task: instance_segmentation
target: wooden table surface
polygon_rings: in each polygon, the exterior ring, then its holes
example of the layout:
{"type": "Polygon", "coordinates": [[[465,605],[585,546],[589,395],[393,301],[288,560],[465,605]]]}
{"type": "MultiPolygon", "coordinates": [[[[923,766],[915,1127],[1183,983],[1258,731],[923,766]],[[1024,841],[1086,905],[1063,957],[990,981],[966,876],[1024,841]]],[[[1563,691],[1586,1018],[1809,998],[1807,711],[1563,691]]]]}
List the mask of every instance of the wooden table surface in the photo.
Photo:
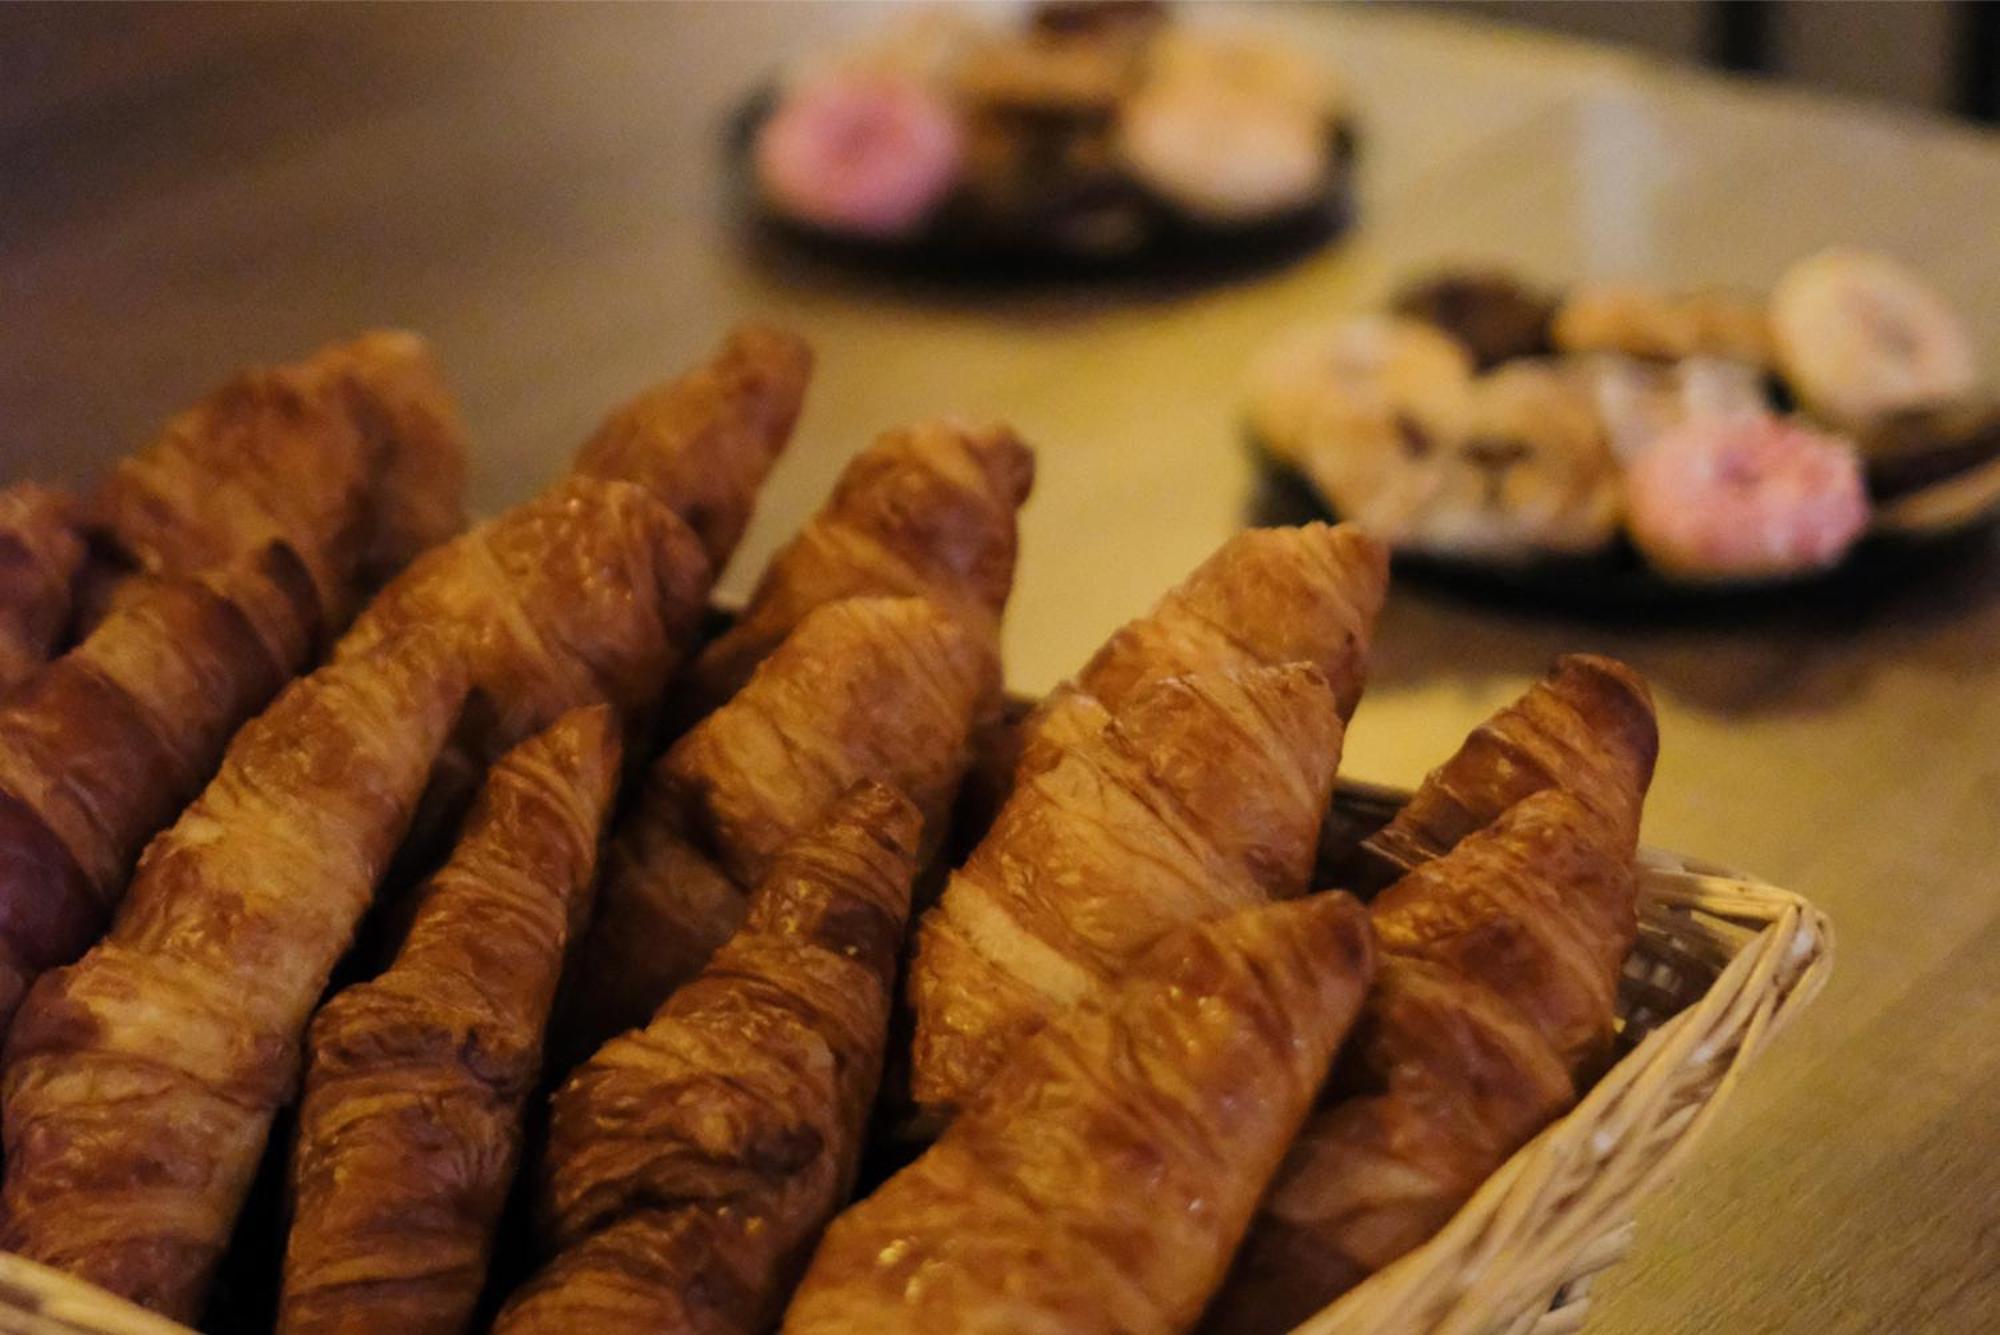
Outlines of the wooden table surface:
{"type": "MultiPolygon", "coordinates": [[[[1255,481],[1234,436],[1234,376],[1258,341],[1289,319],[1368,306],[1409,269],[1453,256],[1498,259],[1554,280],[1583,274],[1767,285],[1789,259],[1834,240],[1885,247],[1920,265],[1968,312],[1990,368],[2000,368],[2000,141],[1988,134],[1670,72],[1602,51],[1414,14],[1319,10],[1262,15],[1343,68],[1367,117],[1362,227],[1348,243],[1283,272],[1208,290],[1121,289],[1034,295],[906,291],[774,260],[743,247],[724,210],[714,147],[730,102],[778,59],[874,15],[859,7],[729,4],[640,8],[0,9],[0,447],[6,472],[78,478],[144,440],[163,417],[238,363],[279,359],[366,324],[407,323],[437,340],[476,433],[475,503],[489,509],[530,493],[613,401],[694,359],[731,320],[756,314],[794,324],[817,342],[823,366],[797,443],[779,470],[729,584],[739,590],[876,429],[937,411],[1011,419],[1041,450],[1006,652],[1016,686],[1045,688],[1246,519],[1255,481]]],[[[1641,1215],[1638,1252],[1603,1289],[1593,1331],[2000,1331],[2000,553],[1989,543],[1950,569],[1862,597],[1723,619],[1620,625],[1489,608],[1403,585],[1384,618],[1372,686],[1349,741],[1350,774],[1410,783],[1562,649],[1621,655],[1651,677],[1663,707],[1664,753],[1646,824],[1649,840],[1752,870],[1816,899],[1836,920],[1841,957],[1824,998],[1750,1076],[1689,1172],[1641,1215]]]]}

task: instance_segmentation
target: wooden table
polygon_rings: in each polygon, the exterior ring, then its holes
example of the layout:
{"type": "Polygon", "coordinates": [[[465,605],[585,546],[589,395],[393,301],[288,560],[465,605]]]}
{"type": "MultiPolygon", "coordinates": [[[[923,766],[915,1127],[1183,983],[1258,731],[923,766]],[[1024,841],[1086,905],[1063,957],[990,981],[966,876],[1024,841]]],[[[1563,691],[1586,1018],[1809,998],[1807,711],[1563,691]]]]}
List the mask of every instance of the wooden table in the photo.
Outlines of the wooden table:
{"type": "MultiPolygon", "coordinates": [[[[2000,262],[1988,241],[2000,203],[2000,142],[1990,135],[1657,69],[1602,51],[1404,12],[1300,11],[1265,16],[1345,68],[1367,119],[1363,229],[1347,244],[1277,275],[1204,291],[1127,290],[1033,296],[899,291],[749,254],[724,214],[714,158],[718,127],[734,97],[775,61],[871,14],[859,8],[732,5],[612,9],[0,10],[0,442],[7,472],[79,477],[128,448],[230,366],[291,355],[340,332],[389,321],[424,329],[441,345],[476,433],[475,502],[488,509],[531,492],[610,403],[696,357],[733,318],[774,316],[813,336],[824,366],[805,421],[729,582],[737,590],[818,500],[845,457],[885,425],[939,411],[1011,419],[1041,449],[1006,653],[1016,686],[1045,688],[1243,521],[1254,478],[1234,436],[1234,375],[1261,338],[1290,319],[1375,302],[1400,273],[1447,256],[1494,257],[1555,280],[1581,273],[1766,285],[1790,258],[1837,239],[1881,246],[1915,261],[1971,313],[1990,367],[2000,367],[2000,262]]],[[[1646,827],[1651,841],[1734,863],[1811,895],[1836,919],[1841,959],[1825,998],[1753,1074],[1688,1173],[1641,1217],[1638,1253],[1607,1286],[1592,1329],[1612,1331],[1983,1331],[2000,1329],[2000,559],[1988,545],[1951,571],[1878,596],[1719,622],[1612,626],[1488,609],[1402,586],[1385,618],[1372,688],[1349,742],[1349,773],[1410,783],[1562,649],[1607,650],[1644,669],[1664,705],[1665,751],[1646,827]]]]}

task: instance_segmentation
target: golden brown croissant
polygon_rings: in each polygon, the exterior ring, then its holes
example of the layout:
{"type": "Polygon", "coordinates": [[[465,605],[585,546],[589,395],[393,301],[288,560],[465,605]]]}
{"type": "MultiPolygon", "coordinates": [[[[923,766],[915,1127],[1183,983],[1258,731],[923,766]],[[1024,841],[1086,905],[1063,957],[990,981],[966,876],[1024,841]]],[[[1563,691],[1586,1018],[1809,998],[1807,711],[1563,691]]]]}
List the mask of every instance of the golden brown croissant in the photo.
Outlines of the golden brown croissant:
{"type": "Polygon", "coordinates": [[[1596,655],[1572,655],[1559,658],[1542,681],[1476,729],[1452,758],[1429,775],[1414,796],[1383,829],[1363,842],[1354,878],[1364,890],[1389,884],[1421,863],[1444,854],[1467,834],[1485,827],[1518,801],[1544,788],[1561,786],[1617,830],[1629,851],[1636,848],[1641,805],[1657,758],[1658,736],[1652,701],[1644,680],[1623,664],[1596,655]]]}
{"type": "Polygon", "coordinates": [[[1168,1332],[1190,1329],[1228,1265],[1229,1257],[1359,1008],[1373,968],[1369,929],[1362,907],[1343,894],[1330,894],[1253,909],[1181,929],[1158,941],[1111,990],[1074,1008],[1026,1042],[924,1156],[832,1223],[783,1322],[788,1335],[964,1331],[1168,1332]]]}
{"type": "Polygon", "coordinates": [[[909,990],[915,1017],[911,1094],[930,1115],[946,1116],[986,1082],[1017,1043],[1060,1011],[1099,990],[1169,928],[1304,891],[1341,748],[1342,723],[1321,670],[1300,664],[1169,680],[1138,694],[1108,717],[1083,695],[1063,710],[1070,744],[1041,763],[1023,765],[1018,785],[986,836],[921,923],[909,990]]]}
{"type": "Polygon", "coordinates": [[[292,1176],[295,1200],[278,1326],[280,1332],[456,1332],[466,1329],[484,1281],[495,1228],[521,1153],[523,1106],[540,1073],[544,1032],[571,933],[585,922],[600,833],[620,769],[617,725],[607,705],[572,712],[503,757],[490,774],[449,862],[432,878],[400,953],[383,975],[337,994],[313,1020],[292,1176]]]}
{"type": "Polygon", "coordinates": [[[0,703],[0,1033],[31,983],[44,969],[75,960],[107,925],[140,850],[209,780],[232,733],[305,664],[316,632],[316,600],[304,569],[286,545],[274,544],[250,561],[192,578],[141,577],[128,581],[99,625],[71,651],[47,665],[0,703]]]}
{"type": "Polygon", "coordinates": [[[555,1097],[541,1212],[555,1259],[511,1300],[495,1327],[502,1333],[647,1330],[749,1335],[769,1328],[818,1233],[849,1193],[878,1080],[922,822],[916,806],[884,785],[866,782],[836,802],[821,827],[789,845],[752,898],[745,925],[645,1028],[614,1039],[571,1076],[555,1097]]]}
{"type": "Polygon", "coordinates": [[[360,599],[364,570],[380,574],[457,528],[463,449],[455,410],[422,341],[408,334],[379,334],[323,349],[302,363],[241,373],[198,405],[174,418],[149,448],[123,460],[99,492],[97,512],[114,545],[142,569],[154,573],[190,573],[241,558],[275,540],[288,543],[310,571],[329,629],[343,625],[360,599]]]}
{"type": "Polygon", "coordinates": [[[702,546],[741,531],[768,463],[784,448],[811,359],[801,342],[777,331],[748,329],[734,334],[714,361],[647,393],[617,413],[582,454],[577,472],[537,497],[414,562],[371,603],[341,646],[340,653],[365,652],[385,638],[418,626],[449,626],[478,694],[464,747],[447,765],[447,783],[469,789],[469,772],[576,706],[607,701],[618,710],[631,738],[644,737],[653,708],[698,628],[716,568],[702,546]]]}
{"type": "Polygon", "coordinates": [[[364,587],[374,587],[424,551],[456,535],[466,526],[463,498],[467,468],[465,433],[455,401],[427,341],[416,334],[399,330],[379,330],[322,349],[307,362],[342,379],[356,423],[378,453],[375,462],[375,496],[364,541],[360,575],[364,587]]]}
{"type": "Polygon", "coordinates": [[[563,1054],[580,1057],[615,1032],[640,1023],[741,924],[748,892],[763,880],[781,849],[820,822],[833,802],[858,780],[878,779],[910,797],[924,817],[923,857],[934,851],[969,756],[969,736],[980,706],[996,689],[1000,668],[990,638],[925,599],[845,599],[811,612],[736,696],[676,742],[656,764],[608,854],[600,908],[588,938],[572,1014],[565,1018],[563,1054]]]}
{"type": "Polygon", "coordinates": [[[1314,523],[1299,527],[1247,530],[1230,539],[1161,600],[1148,615],[1119,629],[1079,673],[1076,684],[1116,712],[1127,699],[1154,682],[1178,675],[1304,662],[1319,666],[1333,690],[1343,722],[1351,716],[1364,686],[1368,646],[1387,589],[1387,548],[1355,526],[1314,523]]]}
{"type": "Polygon", "coordinates": [[[943,420],[890,432],[849,462],[826,505],[771,562],[734,627],[706,648],[689,671],[687,712],[697,717],[728,699],[808,612],[830,601],[859,595],[923,596],[994,632],[1012,586],[1017,548],[1016,512],[1033,486],[1033,454],[1007,427],[974,428],[943,420]]]}
{"type": "Polygon", "coordinates": [[[1286,1331],[1369,1275],[1429,1238],[1503,1161],[1574,1101],[1574,1077],[1602,1056],[1612,1039],[1617,981],[1636,934],[1631,849],[1622,832],[1562,788],[1529,795],[1439,860],[1426,862],[1377,899],[1370,911],[1382,953],[1382,980],[1365,1013],[1354,1071],[1338,1078],[1281,1169],[1210,1320],[1211,1328],[1234,1335],[1286,1331]]]}
{"type": "Polygon", "coordinates": [[[0,691],[13,687],[49,659],[60,643],[70,617],[73,584],[86,554],[73,498],[62,492],[33,483],[20,483],[0,491],[0,691]]]}
{"type": "Polygon", "coordinates": [[[758,488],[788,440],[801,407],[812,364],[810,348],[793,334],[765,326],[743,325],[732,331],[718,351],[703,365],[648,392],[613,413],[579,452],[574,471],[580,475],[636,482],[646,487],[692,527],[719,572],[747,527],[758,488]]]}
{"type": "MultiPolygon", "coordinates": [[[[1145,688],[1170,677],[1308,662],[1325,672],[1343,722],[1350,717],[1364,685],[1368,647],[1387,586],[1387,549],[1354,526],[1315,524],[1299,527],[1250,530],[1232,537],[1144,616],[1118,629],[1054,701],[1080,689],[1114,712],[1145,688]]],[[[981,836],[1013,788],[1025,752],[1046,758],[1061,748],[1054,739],[1035,740],[1051,713],[1047,702],[1013,728],[982,732],[961,820],[971,841],[981,836]]]]}
{"type": "Polygon", "coordinates": [[[414,562],[370,603],[337,648],[337,656],[355,656],[413,628],[440,627],[453,638],[480,698],[482,728],[475,742],[475,759],[494,756],[576,706],[609,701],[627,720],[647,712],[700,624],[711,570],[690,528],[636,483],[571,477],[414,562]]]}
{"type": "Polygon", "coordinates": [[[144,856],[112,932],[77,963],[44,975],[20,1009],[10,1036],[0,1115],[7,1157],[0,1244],[184,1321],[194,1318],[260,1157],[275,1112],[293,1094],[304,1026],[399,841],[466,690],[462,672],[437,638],[415,635],[371,656],[334,664],[294,683],[233,740],[216,779],[144,856]]]}

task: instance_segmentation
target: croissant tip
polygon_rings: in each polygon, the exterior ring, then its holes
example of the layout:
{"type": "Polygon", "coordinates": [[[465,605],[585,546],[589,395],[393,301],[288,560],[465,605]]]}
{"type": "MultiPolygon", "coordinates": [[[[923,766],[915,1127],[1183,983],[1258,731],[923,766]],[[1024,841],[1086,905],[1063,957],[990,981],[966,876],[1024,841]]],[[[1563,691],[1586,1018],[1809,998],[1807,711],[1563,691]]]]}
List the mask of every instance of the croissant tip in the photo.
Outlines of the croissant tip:
{"type": "Polygon", "coordinates": [[[809,342],[799,334],[776,324],[760,321],[745,321],[734,326],[726,337],[721,355],[723,359],[766,363],[782,367],[787,373],[803,376],[809,373],[815,361],[815,354],[809,342]]]}
{"type": "Polygon", "coordinates": [[[1552,678],[1574,673],[1584,674],[1612,680],[1642,702],[1650,712],[1653,707],[1650,686],[1642,674],[1624,662],[1608,656],[1586,653],[1575,653],[1558,656],[1548,673],[1552,678]]]}

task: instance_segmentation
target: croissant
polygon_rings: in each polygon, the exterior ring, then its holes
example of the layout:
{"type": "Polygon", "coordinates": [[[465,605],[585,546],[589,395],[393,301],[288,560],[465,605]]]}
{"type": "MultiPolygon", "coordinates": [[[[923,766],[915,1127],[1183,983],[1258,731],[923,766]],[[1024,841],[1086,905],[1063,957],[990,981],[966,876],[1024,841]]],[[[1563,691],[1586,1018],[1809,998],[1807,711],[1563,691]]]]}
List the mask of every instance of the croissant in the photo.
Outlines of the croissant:
{"type": "Polygon", "coordinates": [[[341,378],[358,425],[377,453],[374,483],[375,495],[364,540],[360,576],[363,587],[374,588],[422,552],[458,534],[467,524],[463,504],[467,467],[466,437],[456,404],[428,343],[414,332],[382,329],[322,349],[307,362],[341,378]]]}
{"type": "Polygon", "coordinates": [[[608,700],[625,718],[646,712],[697,629],[710,583],[710,567],[690,528],[637,484],[572,477],[412,563],[369,604],[336,649],[337,656],[359,656],[416,627],[441,626],[451,637],[481,698],[479,757],[494,756],[576,706],[608,700]]]}
{"type": "Polygon", "coordinates": [[[617,413],[583,453],[578,472],[533,499],[414,562],[369,605],[340,646],[342,654],[364,653],[405,629],[448,626],[478,694],[474,720],[445,767],[449,784],[465,789],[478,766],[579,705],[608,701],[619,711],[632,741],[645,737],[654,705],[698,629],[716,567],[702,545],[731,525],[740,532],[768,463],[782,449],[799,404],[810,355],[789,335],[754,328],[734,334],[716,361],[649,392],[617,413]]]}
{"type": "Polygon", "coordinates": [[[633,481],[647,488],[691,526],[718,572],[726,562],[747,526],[758,489],[791,435],[811,372],[812,356],[804,342],[789,333],[756,324],[735,328],[707,363],[646,393],[613,413],[578,453],[574,471],[585,476],[633,481]]]}
{"type": "Polygon", "coordinates": [[[77,963],[44,975],[22,1005],[9,1038],[0,1112],[7,1167],[0,1202],[0,1245],[183,1321],[194,1319],[258,1162],[275,1112],[292,1095],[304,1026],[400,838],[465,693],[463,674],[437,637],[413,636],[375,655],[334,664],[296,682],[233,739],[215,781],[146,852],[112,931],[77,963]]]}
{"type": "Polygon", "coordinates": [[[973,429],[953,422],[931,422],[887,433],[848,464],[825,507],[771,560],[741,617],[695,660],[684,688],[692,715],[699,717],[735,693],[755,668],[812,609],[839,598],[870,595],[923,596],[994,632],[1011,590],[1017,550],[1016,512],[1032,488],[1033,454],[1007,427],[973,429]]]}
{"type": "MultiPolygon", "coordinates": [[[[1350,717],[1364,685],[1368,648],[1387,584],[1387,549],[1355,526],[1312,524],[1299,527],[1247,530],[1228,540],[1147,614],[1116,631],[1066,689],[1089,694],[1113,711],[1150,686],[1175,676],[1308,662],[1320,667],[1332,688],[1342,723],[1350,717]]],[[[1024,755],[1048,756],[1060,748],[1055,739],[1034,740],[1049,720],[1046,704],[1015,727],[983,733],[971,776],[962,821],[975,840],[990,825],[1015,784],[1024,755]]]]}
{"type": "Polygon", "coordinates": [[[1351,716],[1364,686],[1369,642],[1387,589],[1387,548],[1355,526],[1314,523],[1298,527],[1246,530],[1229,539],[1145,616],[1119,629],[1077,675],[1077,685],[1113,710],[1151,683],[1184,674],[1308,662],[1320,668],[1332,688],[1343,723],[1351,716]]]}
{"type": "Polygon", "coordinates": [[[946,1117],[994,1074],[1013,1047],[1060,1011],[1101,989],[1166,930],[1304,891],[1340,751],[1343,727],[1324,675],[1308,664],[1172,679],[1139,694],[1114,715],[1081,694],[1065,710],[1070,743],[1039,766],[1023,764],[1018,786],[969,860],[950,877],[939,903],[922,920],[909,986],[915,1023],[910,1094],[932,1118],[946,1117]]]}
{"type": "Polygon", "coordinates": [[[1617,981],[1636,934],[1631,849],[1622,832],[1564,789],[1550,788],[1525,798],[1439,859],[1424,863],[1376,900],[1370,912],[1382,953],[1381,980],[1360,1025],[1357,1070],[1335,1084],[1327,1103],[1313,1115],[1277,1176],[1209,1325],[1229,1335],[1285,1331],[1432,1235],[1506,1158],[1574,1102],[1576,1076],[1600,1059],[1612,1040],[1617,981]]]}
{"type": "Polygon", "coordinates": [[[1112,989],[1084,1002],[1028,1040],[922,1158],[833,1221],[784,1319],[787,1335],[954,1331],[1172,1332],[1190,1329],[1225,1272],[1230,1255],[1360,1006],[1374,963],[1366,914],[1352,898],[1333,893],[1241,912],[1177,930],[1157,942],[1112,989]]]}
{"type": "Polygon", "coordinates": [[[820,1230],[852,1189],[863,1135],[881,1071],[890,1006],[923,819],[911,802],[880,783],[863,783],[838,800],[817,830],[789,844],[753,896],[744,926],[645,1028],[612,1040],[570,1077],[555,1097],[541,1212],[555,1258],[509,1302],[495,1328],[503,1333],[621,1330],[752,1334],[769,1328],[820,1230]]]}
{"type": "Polygon", "coordinates": [[[278,1324],[280,1332],[456,1332],[466,1329],[484,1281],[495,1230],[521,1151],[523,1106],[539,1075],[544,1031],[571,933],[585,921],[601,829],[616,786],[620,743],[607,705],[573,712],[504,756],[490,774],[450,861],[432,879],[399,955],[382,975],[336,995],[314,1019],[292,1173],[295,1203],[278,1324]]]}
{"type": "Polygon", "coordinates": [[[276,543],[248,561],[191,578],[138,578],[127,584],[94,631],[0,702],[0,1033],[41,971],[74,960],[98,937],[117,905],[139,851],[208,781],[237,725],[263,707],[305,663],[316,631],[316,602],[306,571],[288,547],[276,543]]]}
{"type": "Polygon", "coordinates": [[[464,450],[454,408],[423,342],[409,334],[379,334],[328,348],[293,366],[245,371],[191,409],[172,419],[154,445],[120,463],[98,494],[96,511],[113,545],[141,569],[156,574],[190,573],[237,559],[273,541],[287,542],[309,570],[329,629],[344,625],[363,592],[363,571],[389,568],[456,529],[464,450]]]}
{"type": "Polygon", "coordinates": [[[853,783],[873,777],[908,795],[924,818],[922,859],[934,853],[969,756],[969,738],[981,703],[996,693],[1000,667],[991,639],[925,599],[839,600],[809,614],[736,696],[676,742],[655,764],[633,809],[615,836],[563,1043],[565,1056],[580,1056],[613,1033],[640,1023],[742,923],[748,891],[764,880],[780,850],[821,821],[832,803],[853,783]]]}
{"type": "Polygon", "coordinates": [[[1589,654],[1560,657],[1543,680],[1476,729],[1452,758],[1429,775],[1389,824],[1362,843],[1352,880],[1362,890],[1386,886],[1425,861],[1444,855],[1466,835],[1490,824],[1500,814],[1534,792],[1554,786],[1568,790],[1616,831],[1629,852],[1636,849],[1641,805],[1657,758],[1658,736],[1652,701],[1644,680],[1622,663],[1589,654]]]}
{"type": "Polygon", "coordinates": [[[74,502],[64,493],[32,483],[20,483],[0,491],[0,692],[30,676],[57,649],[70,618],[73,585],[86,554],[74,502]]]}

